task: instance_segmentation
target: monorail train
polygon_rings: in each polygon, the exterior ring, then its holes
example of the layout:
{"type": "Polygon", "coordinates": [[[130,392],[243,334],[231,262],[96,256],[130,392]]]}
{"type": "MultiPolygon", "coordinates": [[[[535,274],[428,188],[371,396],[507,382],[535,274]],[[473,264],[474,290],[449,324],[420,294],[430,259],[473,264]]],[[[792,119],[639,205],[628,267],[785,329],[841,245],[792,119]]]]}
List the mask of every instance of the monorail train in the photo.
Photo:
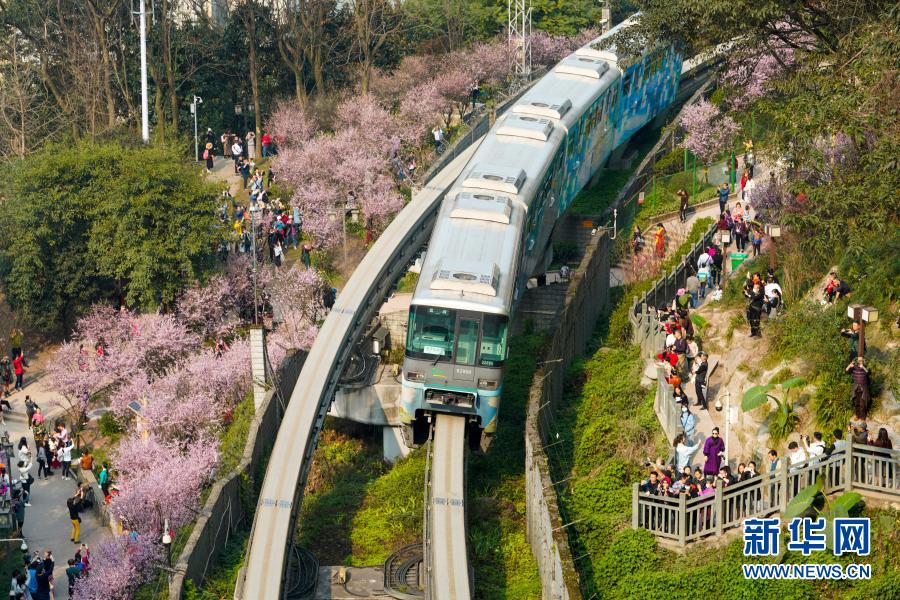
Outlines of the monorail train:
{"type": "Polygon", "coordinates": [[[530,276],[544,268],[549,258],[550,235],[554,226],[579,191],[615,149],[667,107],[674,99],[681,73],[681,56],[672,48],[651,48],[638,60],[626,61],[613,51],[601,49],[601,40],[628,24],[628,20],[561,61],[516,102],[508,112],[496,122],[442,202],[411,303],[402,376],[401,418],[404,441],[410,448],[426,441],[431,413],[444,412],[467,416],[469,447],[486,451],[497,428],[510,321],[516,304],[530,276]]]}

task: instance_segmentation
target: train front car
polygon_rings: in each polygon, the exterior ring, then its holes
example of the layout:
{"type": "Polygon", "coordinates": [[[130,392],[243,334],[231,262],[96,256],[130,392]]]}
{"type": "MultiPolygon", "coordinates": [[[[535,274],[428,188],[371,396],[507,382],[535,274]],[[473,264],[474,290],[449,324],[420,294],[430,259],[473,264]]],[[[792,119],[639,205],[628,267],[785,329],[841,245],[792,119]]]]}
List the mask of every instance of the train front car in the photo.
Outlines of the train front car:
{"type": "Polygon", "coordinates": [[[507,315],[479,312],[465,306],[450,308],[441,306],[413,305],[410,312],[406,353],[404,364],[401,415],[404,437],[408,446],[418,446],[427,440],[430,414],[440,412],[468,416],[467,435],[471,449],[486,451],[496,430],[502,389],[503,365],[506,357],[508,333],[508,319],[507,315]]]}

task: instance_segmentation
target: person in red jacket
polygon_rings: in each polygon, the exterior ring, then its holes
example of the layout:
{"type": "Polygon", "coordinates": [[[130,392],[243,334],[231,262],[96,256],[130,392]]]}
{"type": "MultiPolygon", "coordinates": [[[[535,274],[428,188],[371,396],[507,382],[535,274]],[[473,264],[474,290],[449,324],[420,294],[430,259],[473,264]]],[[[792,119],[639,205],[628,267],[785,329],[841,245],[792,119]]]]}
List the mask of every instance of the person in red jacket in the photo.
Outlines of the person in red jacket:
{"type": "Polygon", "coordinates": [[[269,153],[271,146],[272,140],[271,136],[267,133],[263,133],[261,140],[262,146],[262,157],[267,157],[269,153]]]}
{"type": "Polygon", "coordinates": [[[23,389],[23,377],[25,368],[23,364],[24,358],[23,354],[18,354],[13,360],[13,365],[15,377],[15,386],[14,391],[18,391],[23,389]]]}

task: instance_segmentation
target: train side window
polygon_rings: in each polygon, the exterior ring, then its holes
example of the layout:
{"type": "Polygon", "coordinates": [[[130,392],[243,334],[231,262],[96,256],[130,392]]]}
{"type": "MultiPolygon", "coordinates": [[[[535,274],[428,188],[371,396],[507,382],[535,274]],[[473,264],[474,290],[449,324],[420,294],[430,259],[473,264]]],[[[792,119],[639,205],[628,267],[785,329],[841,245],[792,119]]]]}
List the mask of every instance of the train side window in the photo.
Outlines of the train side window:
{"type": "Polygon", "coordinates": [[[493,315],[485,314],[482,326],[482,339],[481,343],[479,365],[486,367],[497,367],[501,366],[506,357],[507,347],[507,333],[508,317],[501,315],[493,315]]]}
{"type": "Polygon", "coordinates": [[[625,77],[622,88],[624,97],[628,97],[631,93],[632,83],[632,73],[628,73],[625,77]]]}

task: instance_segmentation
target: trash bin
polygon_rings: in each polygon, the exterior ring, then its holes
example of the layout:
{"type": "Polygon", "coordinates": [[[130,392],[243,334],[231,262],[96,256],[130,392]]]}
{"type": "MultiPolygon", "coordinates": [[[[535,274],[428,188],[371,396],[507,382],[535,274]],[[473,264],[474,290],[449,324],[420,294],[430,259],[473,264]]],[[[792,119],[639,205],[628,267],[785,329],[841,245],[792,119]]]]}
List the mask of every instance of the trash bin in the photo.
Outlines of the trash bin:
{"type": "Polygon", "coordinates": [[[737,270],[748,257],[747,253],[732,252],[730,255],[731,261],[731,271],[733,272],[737,270]]]}

